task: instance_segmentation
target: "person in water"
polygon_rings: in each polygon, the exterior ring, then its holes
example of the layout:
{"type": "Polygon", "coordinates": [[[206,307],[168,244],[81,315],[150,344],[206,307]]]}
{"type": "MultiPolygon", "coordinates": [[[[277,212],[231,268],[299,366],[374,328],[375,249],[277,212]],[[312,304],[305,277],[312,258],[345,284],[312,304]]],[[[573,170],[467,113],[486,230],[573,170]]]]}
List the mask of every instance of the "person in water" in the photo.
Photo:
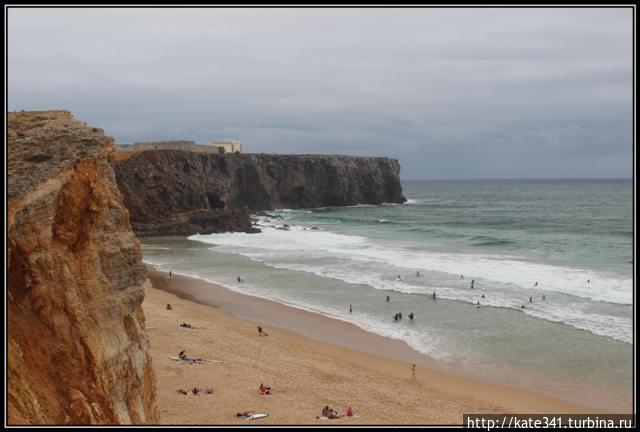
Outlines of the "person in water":
{"type": "Polygon", "coordinates": [[[350,313],[352,313],[352,305],[350,305],[349,310],[350,313]]]}
{"type": "Polygon", "coordinates": [[[485,297],[484,292],[482,295],[483,300],[485,297]]]}
{"type": "Polygon", "coordinates": [[[417,271],[416,273],[416,277],[420,277],[420,271],[417,271]]]}
{"type": "Polygon", "coordinates": [[[386,298],[386,302],[389,302],[390,300],[390,298],[387,294],[386,298]]]}
{"type": "Polygon", "coordinates": [[[475,280],[472,280],[471,283],[471,289],[474,289],[474,284],[475,280]]]}
{"type": "Polygon", "coordinates": [[[399,319],[402,319],[402,314],[400,311],[398,314],[399,319]]]}
{"type": "Polygon", "coordinates": [[[523,303],[521,306],[521,309],[525,309],[525,305],[523,303]]]}
{"type": "Polygon", "coordinates": [[[394,317],[394,321],[398,321],[398,313],[396,313],[394,317]]]}
{"type": "Polygon", "coordinates": [[[412,320],[414,319],[414,315],[412,311],[409,315],[409,319],[412,320]]]}
{"type": "Polygon", "coordinates": [[[432,297],[434,301],[436,298],[436,292],[434,291],[432,297]]]}
{"type": "Polygon", "coordinates": [[[529,303],[533,303],[533,298],[531,297],[530,296],[529,303]]]}
{"type": "Polygon", "coordinates": [[[541,297],[544,302],[546,299],[546,298],[545,294],[542,294],[542,297],[541,297]]]}
{"type": "Polygon", "coordinates": [[[535,286],[537,287],[538,286],[538,282],[536,281],[534,285],[535,286]]]}

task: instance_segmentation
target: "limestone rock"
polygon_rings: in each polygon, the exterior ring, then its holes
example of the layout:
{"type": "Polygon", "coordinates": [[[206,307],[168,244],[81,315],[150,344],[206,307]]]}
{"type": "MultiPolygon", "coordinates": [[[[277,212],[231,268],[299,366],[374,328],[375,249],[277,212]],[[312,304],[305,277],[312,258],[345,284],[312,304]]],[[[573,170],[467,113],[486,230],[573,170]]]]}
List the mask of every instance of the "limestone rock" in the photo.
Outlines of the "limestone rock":
{"type": "Polygon", "coordinates": [[[255,211],[283,208],[306,208],[363,204],[400,203],[406,201],[402,193],[399,177],[400,167],[397,160],[380,157],[359,157],[332,155],[210,154],[174,150],[150,150],[136,153],[113,163],[117,181],[130,215],[134,231],[140,235],[185,234],[228,231],[253,231],[250,216],[246,210],[255,211]],[[203,217],[198,225],[192,222],[192,211],[203,217]],[[234,211],[245,211],[234,215],[234,211]]]}
{"type": "Polygon", "coordinates": [[[141,305],[144,295],[142,284],[147,279],[140,246],[132,231],[108,160],[113,142],[99,129],[85,126],[66,111],[9,113],[8,136],[8,286],[7,298],[8,322],[8,424],[96,424],[155,423],[157,419],[155,403],[155,383],[141,305]]]}

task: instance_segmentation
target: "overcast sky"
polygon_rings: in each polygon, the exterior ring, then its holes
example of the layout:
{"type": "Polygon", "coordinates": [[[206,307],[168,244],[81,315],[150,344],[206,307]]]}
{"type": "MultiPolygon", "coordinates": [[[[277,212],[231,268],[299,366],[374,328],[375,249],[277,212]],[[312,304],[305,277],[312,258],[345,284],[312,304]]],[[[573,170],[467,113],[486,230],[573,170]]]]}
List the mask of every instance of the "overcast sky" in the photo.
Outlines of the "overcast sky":
{"type": "Polygon", "coordinates": [[[242,141],[246,151],[276,153],[333,153],[398,157],[404,178],[507,178],[632,177],[632,9],[65,9],[9,9],[8,13],[8,110],[69,109],[79,119],[102,128],[119,142],[184,139],[205,143],[233,137],[242,141]]]}

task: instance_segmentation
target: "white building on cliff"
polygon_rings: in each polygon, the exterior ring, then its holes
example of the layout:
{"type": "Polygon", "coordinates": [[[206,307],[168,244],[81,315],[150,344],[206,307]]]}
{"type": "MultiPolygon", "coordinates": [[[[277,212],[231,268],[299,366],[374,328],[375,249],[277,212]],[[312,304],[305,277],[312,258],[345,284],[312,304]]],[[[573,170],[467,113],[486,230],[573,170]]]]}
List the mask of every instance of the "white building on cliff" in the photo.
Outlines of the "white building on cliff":
{"type": "Polygon", "coordinates": [[[228,141],[215,141],[211,144],[215,147],[222,149],[221,152],[228,153],[237,153],[235,152],[241,153],[243,152],[242,147],[242,143],[237,140],[232,140],[228,141]]]}

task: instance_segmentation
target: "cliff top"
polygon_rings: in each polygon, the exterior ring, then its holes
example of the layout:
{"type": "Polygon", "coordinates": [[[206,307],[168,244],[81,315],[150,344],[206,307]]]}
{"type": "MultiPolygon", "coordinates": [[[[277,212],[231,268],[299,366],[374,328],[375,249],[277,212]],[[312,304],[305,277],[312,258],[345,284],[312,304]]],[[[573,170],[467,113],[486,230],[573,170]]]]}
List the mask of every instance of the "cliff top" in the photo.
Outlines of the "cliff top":
{"type": "Polygon", "coordinates": [[[7,191],[9,199],[22,195],[33,186],[48,179],[64,169],[82,159],[97,157],[102,157],[106,151],[112,147],[113,138],[106,136],[101,128],[93,128],[74,118],[71,112],[63,110],[8,112],[8,136],[7,191]]]}

